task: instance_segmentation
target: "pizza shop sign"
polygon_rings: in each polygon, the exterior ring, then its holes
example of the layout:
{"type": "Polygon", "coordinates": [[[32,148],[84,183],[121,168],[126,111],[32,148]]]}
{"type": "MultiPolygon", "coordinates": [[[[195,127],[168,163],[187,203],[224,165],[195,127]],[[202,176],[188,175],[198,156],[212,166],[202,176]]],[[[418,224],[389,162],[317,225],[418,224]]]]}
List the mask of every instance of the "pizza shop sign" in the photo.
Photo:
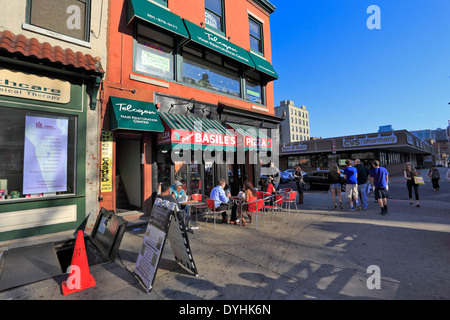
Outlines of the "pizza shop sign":
{"type": "Polygon", "coordinates": [[[360,147],[378,145],[393,144],[397,143],[397,136],[392,134],[393,135],[388,136],[384,136],[368,137],[363,138],[343,139],[343,147],[347,148],[354,147],[360,147]]]}

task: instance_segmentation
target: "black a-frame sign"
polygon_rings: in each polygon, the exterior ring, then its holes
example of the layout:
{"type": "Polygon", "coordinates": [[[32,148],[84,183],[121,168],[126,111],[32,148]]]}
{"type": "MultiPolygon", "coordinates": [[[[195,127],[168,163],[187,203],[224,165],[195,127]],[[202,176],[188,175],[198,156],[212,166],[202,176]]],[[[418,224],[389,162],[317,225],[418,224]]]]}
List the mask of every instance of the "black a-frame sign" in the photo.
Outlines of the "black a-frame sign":
{"type": "Polygon", "coordinates": [[[149,222],[144,236],[144,240],[136,262],[134,272],[142,282],[146,288],[147,294],[151,291],[160,260],[165,244],[168,237],[172,251],[177,262],[198,276],[198,273],[193,258],[189,243],[186,227],[175,202],[171,202],[157,198],[153,207],[149,222]]]}

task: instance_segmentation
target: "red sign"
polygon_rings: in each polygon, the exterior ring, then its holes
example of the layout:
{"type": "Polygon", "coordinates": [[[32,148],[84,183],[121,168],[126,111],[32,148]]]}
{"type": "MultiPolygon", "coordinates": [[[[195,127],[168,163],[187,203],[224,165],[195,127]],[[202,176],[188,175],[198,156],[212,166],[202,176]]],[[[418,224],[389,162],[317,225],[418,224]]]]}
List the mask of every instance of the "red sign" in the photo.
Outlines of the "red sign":
{"type": "Polygon", "coordinates": [[[170,143],[175,144],[181,143],[182,144],[205,145],[236,147],[236,136],[215,133],[203,132],[197,132],[184,130],[172,129],[166,129],[165,133],[158,134],[157,145],[162,145],[170,143]]]}
{"type": "Polygon", "coordinates": [[[238,139],[238,146],[248,148],[272,149],[272,140],[267,138],[261,138],[244,136],[240,136],[238,139]]]}

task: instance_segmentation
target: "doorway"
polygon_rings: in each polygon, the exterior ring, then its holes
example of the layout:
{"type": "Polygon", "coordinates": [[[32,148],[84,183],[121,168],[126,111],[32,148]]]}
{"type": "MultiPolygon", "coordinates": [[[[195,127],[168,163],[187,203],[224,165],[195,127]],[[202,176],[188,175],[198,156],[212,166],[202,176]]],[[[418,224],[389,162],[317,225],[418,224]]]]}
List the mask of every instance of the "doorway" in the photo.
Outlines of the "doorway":
{"type": "Polygon", "coordinates": [[[142,166],[141,161],[142,147],[142,142],[140,138],[134,138],[116,137],[116,174],[115,178],[116,202],[116,212],[135,210],[142,210],[142,166]]]}

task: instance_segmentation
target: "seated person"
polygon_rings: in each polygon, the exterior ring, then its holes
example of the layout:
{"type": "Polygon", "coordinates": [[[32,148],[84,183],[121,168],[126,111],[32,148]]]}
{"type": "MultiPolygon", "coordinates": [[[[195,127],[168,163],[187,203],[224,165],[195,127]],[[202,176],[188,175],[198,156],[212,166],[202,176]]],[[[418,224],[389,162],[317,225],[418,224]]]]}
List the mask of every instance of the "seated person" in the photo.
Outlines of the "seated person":
{"type": "MultiPolygon", "coordinates": [[[[245,181],[243,189],[244,193],[244,198],[246,203],[243,207],[243,210],[247,211],[247,214],[249,221],[250,224],[252,220],[251,212],[250,214],[247,210],[249,210],[256,211],[257,205],[257,190],[255,189],[250,181],[245,181]],[[251,202],[250,204],[247,203],[251,202]]],[[[242,220],[242,223],[245,227],[246,223],[241,211],[240,216],[242,220]]]]}
{"type": "Polygon", "coordinates": [[[171,193],[171,188],[168,183],[160,183],[159,189],[159,193],[157,194],[157,198],[161,198],[162,200],[166,200],[170,202],[176,202],[176,200],[172,192],[171,193]]]}
{"type": "MultiPolygon", "coordinates": [[[[220,211],[227,210],[231,209],[232,207],[229,202],[229,197],[225,193],[224,189],[226,185],[226,181],[224,179],[220,178],[218,181],[218,185],[211,191],[210,198],[212,200],[214,200],[215,208],[216,211],[220,211]]],[[[228,221],[226,212],[222,212],[222,222],[226,223],[228,221]]],[[[230,218],[233,218],[233,214],[232,217],[230,218]]]]}
{"type": "Polygon", "coordinates": [[[177,201],[180,202],[182,199],[186,194],[183,188],[183,184],[181,182],[177,181],[175,181],[174,185],[171,186],[171,191],[177,201]]]}
{"type": "Polygon", "coordinates": [[[273,177],[269,176],[268,178],[267,189],[265,191],[266,195],[271,195],[276,194],[276,190],[273,184],[273,177]]]}

